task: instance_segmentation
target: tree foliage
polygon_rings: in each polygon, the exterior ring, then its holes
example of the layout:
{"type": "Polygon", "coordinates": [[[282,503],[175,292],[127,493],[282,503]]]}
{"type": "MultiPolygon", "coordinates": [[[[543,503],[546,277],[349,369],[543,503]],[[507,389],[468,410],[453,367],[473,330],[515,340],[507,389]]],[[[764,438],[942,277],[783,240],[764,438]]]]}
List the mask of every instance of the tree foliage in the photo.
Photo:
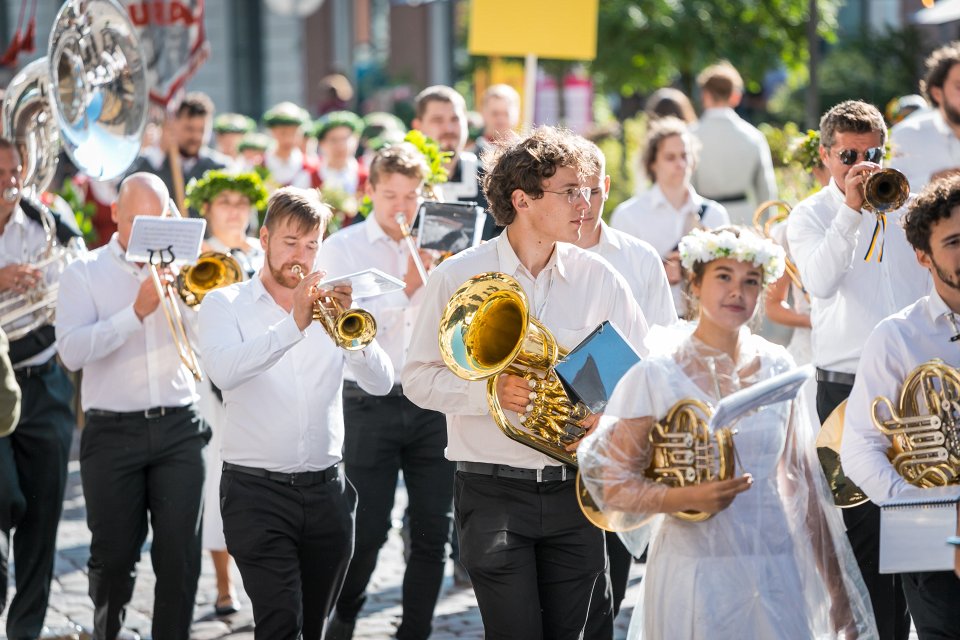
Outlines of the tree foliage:
{"type": "MultiPolygon", "coordinates": [[[[810,0],[602,0],[599,5],[597,57],[591,65],[594,76],[602,90],[627,95],[651,91],[679,80],[684,90],[691,91],[695,75],[704,67],[721,59],[727,59],[740,70],[749,90],[759,91],[764,73],[783,65],[790,69],[801,67],[808,58],[806,29],[810,0]]],[[[839,0],[817,0],[820,17],[818,31],[822,37],[832,38],[839,0]]]]}

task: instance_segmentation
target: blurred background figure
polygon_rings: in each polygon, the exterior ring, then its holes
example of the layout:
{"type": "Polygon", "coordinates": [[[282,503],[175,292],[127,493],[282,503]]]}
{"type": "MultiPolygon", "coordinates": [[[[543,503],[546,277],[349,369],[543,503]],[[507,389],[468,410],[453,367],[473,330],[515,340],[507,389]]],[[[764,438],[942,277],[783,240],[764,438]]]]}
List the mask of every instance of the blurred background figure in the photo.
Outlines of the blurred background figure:
{"type": "Polygon", "coordinates": [[[687,125],[691,125],[697,121],[695,110],[689,98],[680,90],[668,86],[655,91],[650,95],[645,104],[644,110],[649,122],[667,116],[672,116],[684,121],[687,125]]]}
{"type": "Polygon", "coordinates": [[[320,97],[317,112],[321,116],[333,111],[349,109],[354,96],[354,90],[348,78],[342,74],[336,73],[324,77],[319,81],[320,97]]]}
{"type": "Polygon", "coordinates": [[[488,143],[496,141],[516,130],[520,121],[520,97],[518,93],[512,86],[505,84],[496,84],[487,88],[483,94],[480,105],[484,128],[482,136],[477,139],[476,153],[481,156],[488,143]]]}
{"type": "Polygon", "coordinates": [[[267,111],[263,117],[263,123],[273,140],[273,146],[264,153],[264,164],[272,180],[279,186],[295,186],[301,188],[316,188],[319,184],[318,164],[316,157],[309,157],[303,150],[304,144],[305,128],[310,121],[309,114],[301,107],[289,101],[279,103],[267,111]]]}
{"type": "Polygon", "coordinates": [[[216,116],[213,121],[213,129],[215,136],[216,149],[235,162],[239,159],[240,155],[239,145],[244,136],[256,130],[256,123],[252,118],[236,113],[224,113],[216,116]]]}

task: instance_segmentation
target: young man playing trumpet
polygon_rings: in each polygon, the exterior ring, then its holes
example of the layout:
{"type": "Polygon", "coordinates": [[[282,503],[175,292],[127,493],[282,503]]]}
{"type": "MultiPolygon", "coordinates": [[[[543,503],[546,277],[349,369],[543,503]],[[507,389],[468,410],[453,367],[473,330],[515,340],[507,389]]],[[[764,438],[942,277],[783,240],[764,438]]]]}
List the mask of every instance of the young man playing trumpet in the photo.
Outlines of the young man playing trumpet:
{"type": "MultiPolygon", "coordinates": [[[[356,544],[328,637],[337,640],[350,638],[358,615],[366,599],[366,589],[389,530],[398,474],[402,471],[409,499],[411,545],[403,582],[403,614],[396,636],[401,639],[425,639],[430,635],[433,613],[442,582],[452,514],[453,464],[443,456],[447,440],[444,414],[420,408],[405,397],[399,383],[384,397],[374,397],[359,387],[351,372],[346,371],[343,396],[345,426],[344,457],[345,467],[358,493],[356,544]]],[[[423,156],[411,144],[403,143],[381,150],[371,163],[367,191],[373,203],[373,213],[362,223],[345,228],[323,242],[318,266],[332,275],[352,273],[372,266],[405,281],[406,289],[363,302],[365,307],[378,319],[378,339],[392,360],[397,380],[422,299],[423,282],[397,216],[409,227],[417,215],[423,184],[429,170],[423,156]]],[[[430,251],[419,251],[419,258],[424,267],[433,266],[430,251]]]]}
{"type": "MultiPolygon", "coordinates": [[[[931,293],[879,323],[865,343],[847,409],[841,451],[844,471],[873,501],[882,503],[893,498],[909,485],[887,457],[892,439],[879,430],[875,420],[908,419],[911,415],[891,415],[880,407],[875,419],[872,405],[876,397],[888,398],[898,413],[901,388],[916,367],[938,358],[956,374],[960,359],[960,263],[960,175],[931,182],[912,204],[904,220],[906,236],[916,253],[917,260],[931,275],[934,287],[931,293]]],[[[952,571],[899,573],[912,617],[920,638],[956,638],[960,632],[960,580],[952,571]]],[[[955,383],[943,382],[944,397],[939,398],[937,407],[924,402],[927,392],[920,390],[919,415],[939,415],[946,441],[943,447],[956,461],[956,414],[954,409],[960,391],[955,383]]],[[[914,467],[918,471],[933,466],[946,465],[948,473],[959,474],[960,469],[948,461],[939,464],[931,462],[914,467]]]]}
{"type": "MultiPolygon", "coordinates": [[[[826,111],[820,122],[820,158],[832,176],[828,185],[795,206],[788,219],[787,240],[811,302],[813,363],[817,368],[817,410],[822,423],[850,394],[865,339],[880,320],[913,302],[929,290],[930,278],[919,266],[900,225],[905,206],[879,214],[865,207],[865,185],[870,176],[881,169],[887,130],[882,115],[874,106],[860,101],[845,101],[826,111]]],[[[882,640],[904,640],[909,632],[909,621],[903,596],[895,576],[879,574],[879,509],[870,502],[843,510],[847,532],[870,595],[882,640]]]]}
{"type": "Polygon", "coordinates": [[[201,560],[202,493],[204,477],[203,449],[211,435],[194,404],[199,398],[194,377],[180,359],[148,266],[126,261],[125,254],[136,215],[165,216],[170,198],[160,177],[143,172],[129,175],[121,185],[112,215],[118,229],[108,244],[71,263],[62,276],[57,309],[58,352],[68,370],[82,370],[81,399],[86,421],[80,448],[80,469],[90,531],[89,592],[95,606],[93,638],[116,638],[125,617],[125,609],[133,594],[137,562],[147,533],[148,516],[153,534],[151,553],[156,580],[152,634],[154,640],[180,640],[189,637],[201,560]]]}
{"type": "Polygon", "coordinates": [[[340,468],[344,433],[342,391],[345,368],[367,394],[384,395],[393,389],[393,366],[375,340],[361,350],[341,350],[314,320],[314,311],[321,298],[334,297],[347,309],[352,303],[349,285],[327,290],[317,287],[325,273],[314,270],[321,235],[331,215],[316,191],[287,187],[276,191],[269,201],[260,237],[266,262],[257,275],[247,281],[216,290],[204,298],[200,313],[200,346],[209,379],[222,390],[226,413],[222,447],[223,471],[220,487],[220,504],[227,549],[235,559],[253,608],[256,639],[299,638],[318,640],[338,594],[353,550],[356,494],[340,468]]]}
{"type": "MultiPolygon", "coordinates": [[[[605,319],[615,324],[639,351],[648,326],[625,281],[603,260],[575,246],[590,202],[586,178],[592,171],[591,160],[573,133],[549,127],[541,127],[490,155],[483,186],[493,215],[506,229],[499,237],[441,263],[430,276],[401,377],[404,392],[416,405],[447,413],[448,459],[457,463],[454,491],[455,520],[461,543],[461,560],[473,582],[487,638],[579,638],[583,632],[593,589],[605,566],[604,535],[581,514],[575,491],[575,469],[505,436],[489,412],[486,380],[469,382],[458,377],[444,364],[437,339],[440,320],[453,293],[467,280],[483,272],[499,272],[517,279],[526,294],[531,315],[545,325],[562,347],[573,348],[605,319]]],[[[495,389],[507,416],[525,412],[532,392],[526,378],[501,374],[495,389]]]]}

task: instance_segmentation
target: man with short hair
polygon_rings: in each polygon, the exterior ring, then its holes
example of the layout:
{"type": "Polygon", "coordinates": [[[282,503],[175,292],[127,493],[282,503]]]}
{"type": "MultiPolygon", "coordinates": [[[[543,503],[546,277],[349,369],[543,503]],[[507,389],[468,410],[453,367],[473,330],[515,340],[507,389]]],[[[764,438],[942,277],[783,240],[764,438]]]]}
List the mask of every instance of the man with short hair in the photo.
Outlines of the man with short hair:
{"type": "Polygon", "coordinates": [[[896,125],[891,132],[891,143],[893,154],[891,166],[904,173],[910,184],[911,191],[920,192],[928,183],[945,174],[960,171],[960,41],[954,41],[935,50],[925,61],[926,73],[920,84],[920,91],[933,107],[929,112],[913,116],[896,125]]]}
{"type": "Polygon", "coordinates": [[[213,291],[204,298],[200,313],[200,348],[209,379],[222,390],[226,411],[222,448],[223,470],[220,487],[220,504],[227,547],[238,567],[253,608],[256,640],[291,638],[319,640],[341,587],[354,546],[356,494],[341,469],[344,429],[342,394],[345,369],[370,396],[381,396],[393,390],[393,369],[388,357],[375,339],[359,351],[340,349],[313,316],[319,304],[330,314],[333,308],[320,300],[335,297],[345,309],[351,307],[351,286],[341,285],[329,290],[318,287],[325,273],[313,268],[330,213],[315,190],[285,187],[271,195],[260,237],[265,254],[264,267],[252,279],[213,291]]]}
{"type": "MultiPolygon", "coordinates": [[[[647,326],[626,282],[604,260],[573,245],[579,240],[583,219],[590,206],[586,175],[591,172],[590,160],[574,133],[543,126],[490,156],[484,186],[492,214],[505,229],[498,238],[443,261],[430,276],[401,377],[404,393],[417,405],[447,414],[447,458],[457,463],[454,491],[455,519],[461,543],[461,560],[472,580],[487,638],[580,638],[587,620],[593,587],[605,570],[604,534],[584,517],[577,504],[574,469],[503,434],[490,414],[486,380],[465,381],[445,366],[437,339],[441,317],[455,291],[470,278],[484,272],[499,272],[516,279],[526,294],[530,315],[538,319],[565,349],[574,347],[603,321],[610,320],[642,354],[647,326]]],[[[525,378],[500,374],[495,385],[500,405],[508,416],[526,412],[532,389],[525,378]]]]}
{"type": "MultiPolygon", "coordinates": [[[[455,89],[441,85],[434,85],[423,90],[415,97],[415,117],[412,123],[413,127],[436,141],[442,151],[449,152],[453,155],[446,165],[449,179],[439,187],[446,201],[474,201],[485,210],[489,207],[481,186],[483,171],[476,154],[464,150],[468,133],[465,100],[455,89]]],[[[499,234],[499,230],[488,210],[482,238],[489,239],[499,234]]]]}
{"type": "Polygon", "coordinates": [[[322,189],[338,189],[349,196],[363,196],[368,175],[367,170],[356,158],[360,135],[363,129],[363,121],[359,116],[349,111],[334,111],[324,115],[314,124],[313,133],[317,140],[320,153],[318,172],[319,183],[315,186],[322,189]]]}
{"type": "Polygon", "coordinates": [[[481,155],[490,143],[498,141],[517,129],[520,118],[520,96],[514,88],[507,84],[494,84],[485,90],[481,99],[481,113],[484,125],[483,134],[477,138],[476,145],[477,155],[481,155]]]}
{"type": "MultiPolygon", "coordinates": [[[[960,368],[960,351],[956,344],[958,329],[956,317],[960,310],[960,253],[957,242],[960,232],[960,176],[951,176],[928,186],[911,205],[904,218],[905,233],[916,254],[916,259],[931,275],[934,287],[929,295],[881,321],[866,340],[846,413],[841,449],[844,471],[872,500],[881,503],[889,501],[911,485],[896,470],[888,455],[892,440],[875,426],[873,406],[877,397],[889,398],[894,408],[911,371],[936,358],[952,369],[960,368]]],[[[960,581],[953,571],[899,573],[911,616],[920,638],[956,638],[960,630],[960,581]]],[[[947,400],[956,401],[955,392],[944,390],[944,396],[936,398],[936,404],[920,403],[917,415],[938,415],[944,419],[944,428],[956,428],[948,421],[956,414],[947,400]]],[[[941,446],[946,453],[954,446],[948,434],[946,443],[938,446],[929,435],[930,454],[941,446]]],[[[925,464],[937,465],[932,456],[926,456],[925,464]]],[[[881,414],[882,420],[899,416],[881,414]]],[[[911,468],[918,473],[924,465],[911,468]]],[[[931,396],[921,391],[929,403],[931,396]]]]}
{"type": "MultiPolygon", "coordinates": [[[[13,418],[14,433],[0,439],[0,613],[7,603],[8,555],[11,545],[16,569],[16,592],[11,601],[5,625],[8,639],[38,638],[43,626],[55,564],[57,532],[66,482],[69,453],[76,422],[72,406],[73,386],[57,359],[54,324],[46,321],[49,305],[37,311],[5,322],[5,329],[25,334],[9,343],[9,356],[21,400],[19,418],[13,418]]],[[[56,285],[63,263],[59,260],[40,268],[48,247],[47,231],[36,205],[22,197],[20,153],[10,140],[0,137],[0,289],[9,315],[29,307],[34,296],[44,296],[56,285]]],[[[56,217],[54,231],[60,245],[65,245],[75,233],[56,217]]],[[[0,433],[9,432],[5,423],[0,433]]]]}
{"type": "MultiPolygon", "coordinates": [[[[221,153],[210,148],[205,142],[210,138],[214,114],[214,105],[208,96],[200,92],[193,92],[186,95],[177,108],[175,117],[164,125],[170,129],[165,133],[179,153],[178,159],[184,186],[193,178],[199,179],[206,171],[213,169],[222,169],[231,164],[230,158],[221,153]]],[[[169,193],[176,195],[177,191],[174,184],[173,172],[169,157],[170,149],[155,147],[145,147],[126,173],[127,176],[140,172],[153,173],[161,178],[169,193]]],[[[199,218],[199,212],[190,209],[190,216],[199,218]]]]}
{"type": "MultiPolygon", "coordinates": [[[[918,264],[899,223],[906,207],[877,214],[865,208],[863,185],[870,175],[880,170],[887,130],[881,113],[873,105],[853,100],[839,103],[824,114],[820,122],[820,158],[832,177],[828,185],[795,206],[787,221],[788,244],[811,302],[813,362],[817,369],[817,410],[821,423],[850,395],[865,339],[882,319],[909,304],[929,291],[930,277],[918,264]]],[[[909,620],[898,576],[879,574],[879,508],[870,502],[842,510],[847,532],[871,598],[881,638],[903,640],[909,632],[909,620]]]]}
{"type": "MultiPolygon", "coordinates": [[[[430,635],[433,613],[442,584],[451,517],[454,465],[443,456],[447,441],[445,415],[418,407],[405,397],[399,383],[384,397],[374,397],[359,387],[348,371],[343,394],[345,431],[344,463],[358,494],[357,531],[355,550],[327,637],[333,640],[348,639],[366,598],[366,590],[391,526],[391,516],[398,477],[402,471],[408,498],[410,545],[402,587],[402,619],[396,635],[401,639],[425,639],[430,635]]],[[[404,223],[411,226],[418,212],[423,184],[429,172],[425,158],[408,142],[383,149],[373,160],[367,190],[374,209],[363,222],[338,231],[322,243],[319,266],[334,275],[374,267],[405,282],[405,290],[364,301],[363,306],[378,319],[378,340],[390,356],[398,381],[422,297],[423,283],[397,217],[402,214],[404,223]]],[[[426,269],[432,266],[432,253],[420,250],[419,258],[426,269]]]]}
{"type": "Polygon", "coordinates": [[[743,93],[743,81],[736,69],[727,61],[705,68],[697,78],[704,110],[699,121],[691,127],[691,131],[701,144],[700,160],[693,173],[692,184],[697,193],[722,204],[726,209],[733,224],[752,225],[752,214],[759,203],[777,198],[777,188],[769,145],[761,132],[739,116],[734,110],[740,103],[743,93]]]}
{"type": "Polygon", "coordinates": [[[271,107],[263,116],[263,123],[273,141],[273,146],[265,151],[263,162],[269,173],[268,179],[281,186],[292,186],[302,188],[317,188],[320,182],[317,158],[303,151],[305,130],[310,121],[309,114],[301,107],[289,101],[285,101],[271,107]]]}
{"type": "Polygon", "coordinates": [[[94,605],[93,638],[117,638],[133,593],[137,562],[150,525],[152,532],[151,555],[156,582],[153,610],[152,637],[156,640],[181,640],[189,636],[201,561],[202,492],[205,472],[203,450],[211,434],[195,405],[198,397],[194,376],[181,361],[148,265],[127,261],[125,256],[136,216],[168,216],[169,193],[158,175],[143,172],[130,175],[122,182],[112,214],[118,230],[106,245],[71,263],[62,276],[57,308],[58,351],[65,366],[72,371],[83,370],[80,399],[86,416],[80,447],[80,471],[90,532],[89,593],[94,605]]]}

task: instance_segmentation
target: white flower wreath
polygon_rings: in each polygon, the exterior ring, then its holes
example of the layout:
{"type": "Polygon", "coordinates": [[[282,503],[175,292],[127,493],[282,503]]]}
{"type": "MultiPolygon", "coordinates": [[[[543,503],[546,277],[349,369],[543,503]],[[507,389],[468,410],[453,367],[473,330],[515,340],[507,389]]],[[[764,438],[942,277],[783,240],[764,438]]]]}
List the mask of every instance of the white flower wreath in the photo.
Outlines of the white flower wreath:
{"type": "Polygon", "coordinates": [[[705,264],[719,258],[729,258],[742,262],[749,262],[762,270],[764,285],[774,282],[783,275],[785,268],[785,253],[782,247],[770,240],[762,238],[750,232],[744,232],[739,237],[726,230],[716,233],[695,229],[682,238],[679,244],[679,251],[682,267],[691,271],[697,262],[705,264]]]}

